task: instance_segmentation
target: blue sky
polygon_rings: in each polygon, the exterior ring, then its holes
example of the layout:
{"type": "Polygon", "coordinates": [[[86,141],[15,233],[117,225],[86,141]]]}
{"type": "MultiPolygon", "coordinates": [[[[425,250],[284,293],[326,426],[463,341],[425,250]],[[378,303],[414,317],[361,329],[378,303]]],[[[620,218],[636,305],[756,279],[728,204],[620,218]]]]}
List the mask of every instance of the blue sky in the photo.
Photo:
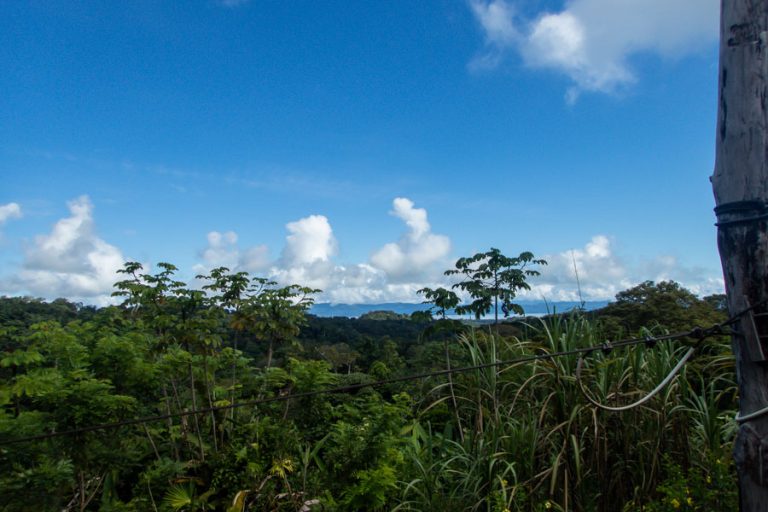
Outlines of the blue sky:
{"type": "Polygon", "coordinates": [[[585,298],[604,299],[642,280],[676,279],[698,293],[722,291],[709,177],[713,168],[717,70],[718,0],[436,0],[420,2],[295,2],[198,0],[186,2],[2,2],[0,13],[0,294],[57,297],[103,303],[122,261],[174,262],[185,279],[217,265],[323,288],[322,301],[350,302],[417,301],[416,288],[448,284],[441,275],[457,258],[496,246],[509,255],[529,250],[550,260],[529,298],[575,299],[575,261],[585,298]]]}

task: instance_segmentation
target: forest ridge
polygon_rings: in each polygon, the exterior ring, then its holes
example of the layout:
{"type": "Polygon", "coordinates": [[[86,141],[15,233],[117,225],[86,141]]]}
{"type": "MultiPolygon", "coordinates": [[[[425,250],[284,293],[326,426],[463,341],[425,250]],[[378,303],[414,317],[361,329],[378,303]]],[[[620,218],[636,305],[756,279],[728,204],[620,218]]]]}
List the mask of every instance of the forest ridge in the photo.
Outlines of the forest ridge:
{"type": "MultiPolygon", "coordinates": [[[[358,319],[307,316],[312,290],[298,286],[280,287],[263,279],[216,268],[207,278],[205,290],[193,290],[174,278],[175,268],[167,263],[150,276],[137,264],[124,268],[125,279],[115,286],[124,304],[103,308],[21,298],[0,299],[1,371],[0,404],[0,510],[343,510],[613,510],[643,506],[645,510],[728,510],[736,501],[734,471],[730,458],[736,393],[732,356],[725,336],[707,341],[677,379],[643,407],[617,415],[596,410],[580,392],[575,381],[576,356],[559,357],[530,364],[482,366],[526,355],[565,351],[631,335],[646,336],[716,324],[726,319],[722,295],[700,299],[674,282],[644,283],[617,295],[615,302],[600,310],[505,322],[479,329],[442,317],[443,300],[433,301],[435,318],[366,315],[358,319]],[[244,402],[474,365],[482,368],[460,374],[393,383],[348,393],[320,394],[233,409],[226,406],[244,402]],[[164,420],[18,443],[13,439],[160,414],[164,420]]],[[[582,375],[592,397],[607,404],[627,403],[659,383],[688,346],[672,341],[594,354],[582,375]]]]}

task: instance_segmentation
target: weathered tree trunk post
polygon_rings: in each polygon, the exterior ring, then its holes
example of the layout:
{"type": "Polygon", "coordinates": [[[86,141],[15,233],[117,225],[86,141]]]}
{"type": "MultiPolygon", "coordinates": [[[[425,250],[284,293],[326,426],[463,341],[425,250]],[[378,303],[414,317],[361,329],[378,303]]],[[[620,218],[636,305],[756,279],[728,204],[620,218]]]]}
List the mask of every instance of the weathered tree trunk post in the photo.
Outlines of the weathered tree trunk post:
{"type": "MultiPolygon", "coordinates": [[[[718,220],[718,243],[724,274],[729,310],[735,313],[751,305],[757,305],[755,313],[767,311],[764,302],[768,297],[768,145],[768,31],[768,0],[721,0],[719,95],[715,168],[712,180],[718,220]]],[[[768,362],[763,360],[768,352],[768,338],[759,338],[768,334],[768,317],[743,316],[732,341],[737,367],[737,376],[740,398],[740,416],[747,416],[768,406],[768,362]]],[[[740,510],[747,512],[768,510],[768,414],[760,414],[740,423],[734,454],[739,478],[740,510]]]]}

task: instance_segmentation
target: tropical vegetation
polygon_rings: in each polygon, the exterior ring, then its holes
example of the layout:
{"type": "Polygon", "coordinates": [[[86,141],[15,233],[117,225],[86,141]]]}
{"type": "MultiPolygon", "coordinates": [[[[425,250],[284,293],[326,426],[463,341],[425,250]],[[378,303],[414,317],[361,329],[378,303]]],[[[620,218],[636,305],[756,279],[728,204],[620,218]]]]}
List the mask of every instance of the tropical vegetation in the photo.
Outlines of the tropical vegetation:
{"type": "MultiPolygon", "coordinates": [[[[687,338],[653,343],[653,336],[722,322],[726,317],[721,296],[699,298],[674,282],[646,283],[620,293],[606,309],[510,320],[477,328],[449,319],[445,312],[460,306],[453,291],[421,290],[438,318],[421,314],[413,318],[380,313],[359,319],[319,318],[307,314],[317,290],[277,283],[220,267],[200,276],[201,289],[177,280],[175,266],[162,263],[150,274],[138,263],[127,263],[114,291],[122,304],[103,308],[17,297],[0,299],[0,510],[136,511],[261,510],[310,511],[398,510],[403,511],[617,511],[732,510],[736,508],[735,474],[731,456],[737,391],[728,338],[721,336],[705,339],[694,358],[664,390],[642,405],[619,414],[602,410],[585,399],[580,384],[594,401],[610,405],[631,403],[661,382],[695,339],[687,338]],[[590,353],[577,380],[578,354],[514,362],[517,358],[571,351],[630,336],[648,338],[648,343],[590,353]],[[448,369],[461,369],[454,374],[405,378],[448,369]]],[[[524,264],[541,263],[525,253],[500,265],[510,278],[479,285],[482,258],[458,266],[466,290],[480,303],[468,307],[483,314],[503,308],[515,313],[514,292],[526,285],[524,264]]]]}

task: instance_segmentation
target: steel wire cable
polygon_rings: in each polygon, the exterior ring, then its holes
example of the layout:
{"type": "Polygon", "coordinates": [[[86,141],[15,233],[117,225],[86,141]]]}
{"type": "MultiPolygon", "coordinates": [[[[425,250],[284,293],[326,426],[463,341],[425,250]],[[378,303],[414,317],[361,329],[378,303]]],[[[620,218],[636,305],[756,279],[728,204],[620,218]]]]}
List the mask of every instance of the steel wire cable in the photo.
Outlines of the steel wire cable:
{"type": "Polygon", "coordinates": [[[689,330],[665,335],[628,338],[616,341],[609,341],[599,345],[561,351],[533,354],[512,359],[470,366],[460,367],[385,379],[370,382],[275,396],[223,405],[142,417],[81,427],[10,439],[0,439],[0,446],[42,440],[103,430],[109,430],[126,426],[142,424],[175,418],[252,406],[329,394],[346,393],[366,388],[380,387],[392,384],[502,366],[510,366],[574,355],[585,355],[600,350],[606,353],[616,348],[621,348],[643,344],[651,348],[657,342],[686,338],[695,338],[700,342],[706,338],[723,333],[723,328],[731,325],[762,302],[734,314],[725,321],[707,328],[695,327],[689,330]]]}

